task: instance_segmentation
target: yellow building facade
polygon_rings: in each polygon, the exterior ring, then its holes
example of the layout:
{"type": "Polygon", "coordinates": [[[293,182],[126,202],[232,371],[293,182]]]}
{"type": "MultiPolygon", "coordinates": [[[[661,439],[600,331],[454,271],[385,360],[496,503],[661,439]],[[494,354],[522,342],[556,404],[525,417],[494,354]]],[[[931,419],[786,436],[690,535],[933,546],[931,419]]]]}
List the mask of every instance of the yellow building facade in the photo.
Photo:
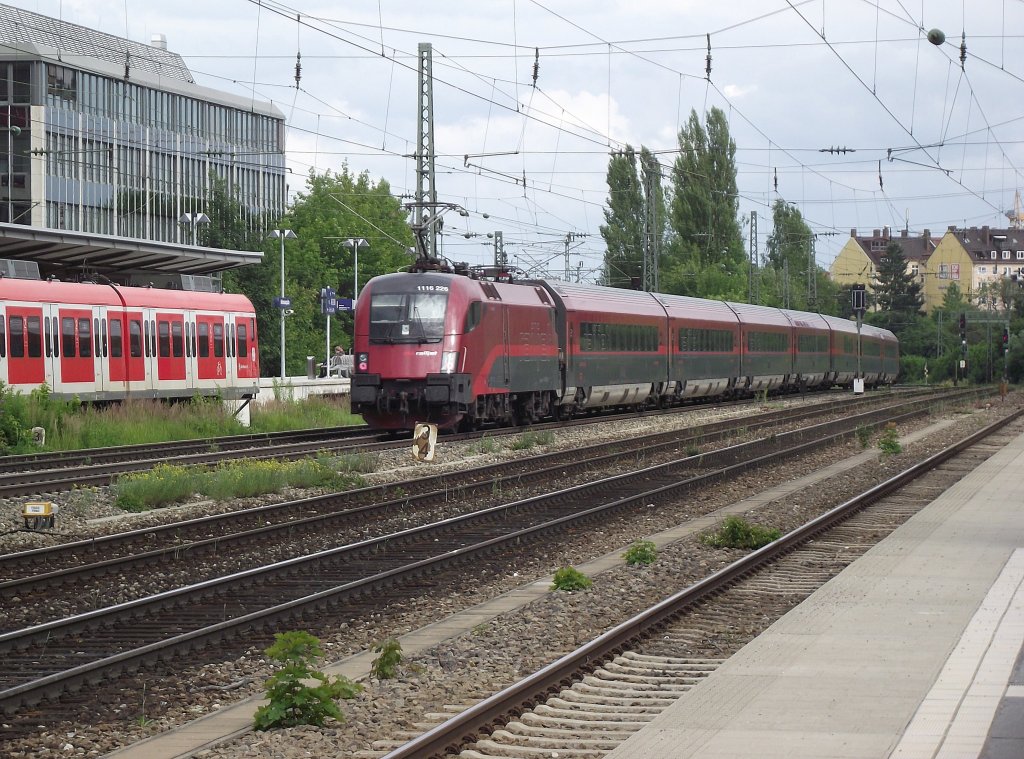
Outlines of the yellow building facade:
{"type": "Polygon", "coordinates": [[[952,229],[945,233],[936,246],[921,273],[926,312],[930,313],[933,309],[940,307],[950,286],[955,284],[966,301],[971,299],[977,290],[975,279],[974,262],[971,255],[965,248],[962,241],[952,229]]]}

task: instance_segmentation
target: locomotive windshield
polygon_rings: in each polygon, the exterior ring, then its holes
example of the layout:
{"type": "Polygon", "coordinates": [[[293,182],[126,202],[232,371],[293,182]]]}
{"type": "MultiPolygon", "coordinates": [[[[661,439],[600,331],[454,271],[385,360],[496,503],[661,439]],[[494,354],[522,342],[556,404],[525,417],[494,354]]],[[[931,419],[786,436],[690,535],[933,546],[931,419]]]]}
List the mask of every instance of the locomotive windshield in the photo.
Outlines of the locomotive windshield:
{"type": "Polygon", "coordinates": [[[446,287],[444,292],[434,291],[434,285],[429,292],[399,293],[371,293],[369,338],[372,343],[417,343],[440,342],[444,334],[444,321],[448,295],[446,287]]]}

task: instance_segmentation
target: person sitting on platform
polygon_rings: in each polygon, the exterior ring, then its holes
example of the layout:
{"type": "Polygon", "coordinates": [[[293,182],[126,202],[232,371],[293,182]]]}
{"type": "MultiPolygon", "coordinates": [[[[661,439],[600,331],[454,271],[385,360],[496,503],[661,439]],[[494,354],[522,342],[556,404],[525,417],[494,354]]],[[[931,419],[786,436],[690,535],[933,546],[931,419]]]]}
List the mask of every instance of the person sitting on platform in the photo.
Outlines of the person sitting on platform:
{"type": "Polygon", "coordinates": [[[351,358],[345,354],[344,346],[336,345],[334,351],[334,355],[330,358],[329,376],[346,377],[350,376],[351,370],[351,358]]]}

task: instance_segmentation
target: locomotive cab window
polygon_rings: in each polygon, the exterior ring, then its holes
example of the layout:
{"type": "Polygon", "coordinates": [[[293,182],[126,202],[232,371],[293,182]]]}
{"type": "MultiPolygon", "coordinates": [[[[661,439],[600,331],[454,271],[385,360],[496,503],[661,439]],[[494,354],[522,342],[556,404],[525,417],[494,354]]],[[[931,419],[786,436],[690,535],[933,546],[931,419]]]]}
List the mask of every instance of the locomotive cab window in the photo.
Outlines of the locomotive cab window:
{"type": "Polygon", "coordinates": [[[444,334],[444,321],[448,296],[447,291],[437,291],[432,288],[447,286],[435,285],[421,285],[430,291],[402,293],[372,293],[371,298],[369,339],[375,343],[413,343],[440,342],[444,334]]]}

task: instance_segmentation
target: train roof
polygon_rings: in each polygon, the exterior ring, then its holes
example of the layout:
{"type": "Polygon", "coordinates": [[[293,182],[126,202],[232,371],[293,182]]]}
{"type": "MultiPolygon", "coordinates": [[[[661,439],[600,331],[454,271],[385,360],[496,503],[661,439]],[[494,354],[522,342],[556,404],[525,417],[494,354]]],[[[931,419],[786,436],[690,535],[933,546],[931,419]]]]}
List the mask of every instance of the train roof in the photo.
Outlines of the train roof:
{"type": "Polygon", "coordinates": [[[678,318],[695,319],[708,322],[717,322],[734,326],[738,323],[738,318],[725,302],[672,294],[652,293],[653,297],[660,303],[671,318],[678,318]]]}
{"type": "Polygon", "coordinates": [[[776,326],[789,328],[791,325],[789,320],[780,309],[761,305],[729,302],[727,304],[736,314],[741,323],[752,323],[762,326],[776,326]]]}
{"type": "Polygon", "coordinates": [[[789,309],[781,309],[782,313],[790,320],[795,327],[826,331],[829,329],[829,325],[822,315],[818,313],[798,311],[789,309]]]}
{"type": "Polygon", "coordinates": [[[123,297],[126,306],[136,308],[147,307],[202,310],[221,310],[252,311],[253,307],[245,295],[233,294],[131,287],[87,282],[83,283],[65,282],[54,280],[24,280],[0,277],[0,301],[15,301],[48,302],[72,305],[86,305],[121,306],[123,297]]]}
{"type": "Polygon", "coordinates": [[[626,312],[638,315],[665,317],[665,311],[652,293],[630,289],[616,288],[580,283],[572,283],[559,280],[537,280],[560,300],[568,311],[598,311],[616,313],[626,312]]]}

